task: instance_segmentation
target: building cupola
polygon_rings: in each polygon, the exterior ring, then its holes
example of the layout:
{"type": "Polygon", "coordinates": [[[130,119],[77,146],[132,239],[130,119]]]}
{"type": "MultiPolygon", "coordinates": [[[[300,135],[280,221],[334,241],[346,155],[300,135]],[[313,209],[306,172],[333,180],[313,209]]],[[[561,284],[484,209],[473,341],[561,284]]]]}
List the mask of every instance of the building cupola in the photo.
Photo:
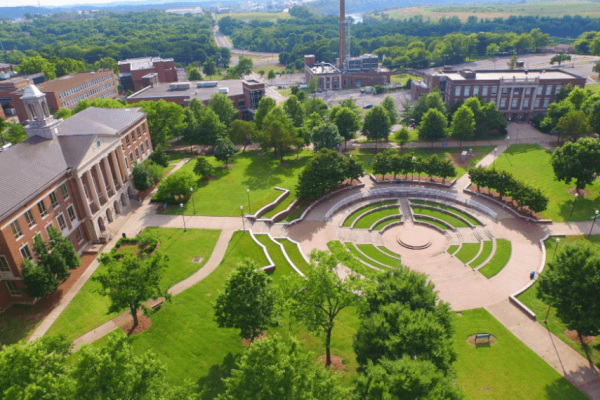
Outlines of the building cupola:
{"type": "Polygon", "coordinates": [[[25,106],[28,117],[28,123],[25,128],[28,137],[39,136],[48,139],[55,139],[57,135],[57,126],[60,121],[55,120],[52,114],[50,114],[45,94],[39,90],[34,84],[28,84],[25,88],[21,98],[25,106]]]}

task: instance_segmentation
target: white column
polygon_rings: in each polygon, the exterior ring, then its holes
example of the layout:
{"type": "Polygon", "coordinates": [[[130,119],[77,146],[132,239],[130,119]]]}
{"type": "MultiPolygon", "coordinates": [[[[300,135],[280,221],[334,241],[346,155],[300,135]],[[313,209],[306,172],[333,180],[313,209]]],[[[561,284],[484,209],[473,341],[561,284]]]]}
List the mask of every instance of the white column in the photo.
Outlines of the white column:
{"type": "Polygon", "coordinates": [[[535,106],[535,102],[537,95],[537,87],[533,88],[534,91],[530,109],[533,110],[534,110],[535,106]]]}
{"type": "Polygon", "coordinates": [[[127,167],[127,163],[126,163],[124,154],[123,149],[119,146],[117,149],[118,154],[121,164],[122,169],[123,167],[124,177],[124,181],[127,181],[129,176],[129,170],[127,167]]]}
{"type": "Polygon", "coordinates": [[[102,172],[99,164],[96,164],[92,167],[95,169],[99,186],[100,186],[100,190],[105,200],[108,201],[108,196],[106,187],[102,172]]]}
{"type": "Polygon", "coordinates": [[[508,107],[507,109],[512,111],[512,101],[514,92],[514,88],[511,87],[510,90],[510,94],[509,98],[508,107]]]}
{"type": "Polygon", "coordinates": [[[75,179],[77,184],[80,195],[79,197],[82,199],[84,210],[86,217],[91,217],[92,215],[91,208],[90,208],[88,199],[86,195],[85,194],[85,189],[84,189],[82,180],[80,176],[76,175],[75,179]]]}
{"type": "Polygon", "coordinates": [[[526,88],[521,88],[523,89],[521,95],[519,106],[519,110],[522,111],[523,109],[523,105],[525,94],[526,88]]]}
{"type": "Polygon", "coordinates": [[[100,208],[100,203],[95,184],[94,184],[92,175],[90,170],[89,170],[84,173],[84,175],[87,181],[87,185],[88,189],[92,196],[93,201],[99,210],[100,208]]]}
{"type": "Polygon", "coordinates": [[[116,189],[112,172],[111,171],[111,166],[110,168],[108,157],[106,157],[102,159],[102,163],[104,164],[104,169],[107,175],[107,179],[109,184],[110,189],[112,190],[113,194],[116,194],[116,189]]]}
{"type": "Polygon", "coordinates": [[[114,151],[110,153],[110,158],[111,156],[112,163],[115,168],[115,176],[116,174],[118,184],[122,187],[123,187],[122,171],[118,161],[117,158],[116,151],[115,153],[114,151]]]}

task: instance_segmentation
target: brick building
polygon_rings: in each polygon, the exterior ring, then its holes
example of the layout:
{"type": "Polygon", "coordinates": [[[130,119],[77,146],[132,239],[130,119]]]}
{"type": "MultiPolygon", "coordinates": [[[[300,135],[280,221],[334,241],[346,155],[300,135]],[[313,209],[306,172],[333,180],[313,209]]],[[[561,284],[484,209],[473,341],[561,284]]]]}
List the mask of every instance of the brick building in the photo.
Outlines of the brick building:
{"type": "Polygon", "coordinates": [[[152,148],[145,114],[138,109],[106,109],[91,107],[65,120],[55,120],[49,112],[46,96],[33,85],[28,85],[24,91],[22,99],[28,114],[26,130],[29,139],[0,153],[0,168],[3,172],[0,176],[0,282],[0,307],[2,311],[12,304],[36,302],[24,294],[21,279],[21,266],[26,258],[34,259],[33,246],[34,237],[39,234],[47,241],[49,226],[54,226],[72,241],[80,255],[89,244],[105,241],[114,234],[116,220],[131,207],[130,197],[136,193],[132,186],[131,169],[134,161],[141,161],[151,154],[152,148]]]}
{"type": "Polygon", "coordinates": [[[120,82],[121,86],[125,92],[129,90],[138,91],[143,87],[148,86],[148,81],[154,79],[162,83],[178,82],[176,64],[172,58],[167,59],[163,59],[159,57],[147,57],[145,58],[139,58],[123,60],[118,62],[119,74],[120,82]]]}
{"type": "Polygon", "coordinates": [[[126,101],[130,104],[145,100],[150,100],[157,101],[161,99],[186,107],[193,98],[197,99],[208,105],[209,101],[214,94],[219,93],[225,93],[233,103],[237,110],[239,111],[238,118],[245,120],[252,120],[261,98],[265,96],[265,84],[257,80],[249,79],[251,80],[233,80],[211,81],[183,82],[167,84],[159,83],[158,85],[146,87],[128,97],[126,101]]]}
{"type": "Polygon", "coordinates": [[[523,70],[483,70],[479,71],[465,69],[458,71],[437,71],[425,74],[423,81],[413,81],[411,88],[412,97],[415,101],[424,93],[429,93],[433,87],[439,87],[446,103],[451,104],[457,101],[463,101],[470,97],[479,96],[486,102],[494,101],[498,109],[511,121],[521,120],[526,121],[541,113],[546,113],[549,104],[553,102],[561,87],[570,84],[576,87],[584,88],[586,79],[565,71],[557,69],[523,70]]]}
{"type": "Polygon", "coordinates": [[[2,108],[2,114],[6,115],[6,118],[17,114],[16,103],[20,102],[20,98],[16,93],[16,92],[25,88],[29,84],[40,84],[45,81],[45,77],[44,73],[39,73],[35,74],[14,76],[4,80],[0,80],[0,108],[2,108]]]}
{"type": "MultiPolygon", "coordinates": [[[[101,70],[96,72],[79,72],[63,76],[53,80],[37,84],[37,87],[41,92],[46,94],[46,100],[51,113],[55,113],[59,108],[64,107],[70,109],[75,108],[80,101],[86,99],[91,100],[95,98],[116,98],[118,94],[118,82],[113,70],[101,70]]],[[[21,123],[25,123],[28,119],[27,112],[21,98],[24,91],[24,86],[11,94],[13,99],[12,104],[16,109],[21,123]]]]}
{"type": "Polygon", "coordinates": [[[378,59],[376,55],[365,54],[359,57],[349,57],[346,61],[347,65],[346,69],[341,69],[330,63],[320,62],[316,62],[314,55],[305,55],[305,78],[308,84],[315,76],[318,80],[319,84],[319,88],[326,90],[330,89],[334,90],[344,88],[360,87],[376,85],[386,85],[390,83],[391,72],[387,69],[378,65],[378,59]]]}

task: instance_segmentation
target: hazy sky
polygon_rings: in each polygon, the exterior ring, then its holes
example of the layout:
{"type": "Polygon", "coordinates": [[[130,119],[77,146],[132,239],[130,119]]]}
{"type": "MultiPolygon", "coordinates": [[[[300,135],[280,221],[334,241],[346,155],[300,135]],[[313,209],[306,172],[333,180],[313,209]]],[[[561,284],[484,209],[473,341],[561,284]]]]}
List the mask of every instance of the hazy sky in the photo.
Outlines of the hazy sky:
{"type": "MultiPolygon", "coordinates": [[[[70,4],[75,4],[94,3],[92,4],[111,2],[116,0],[39,0],[41,6],[58,6],[70,4]]],[[[38,0],[0,0],[0,6],[4,7],[27,6],[38,6],[38,0]]],[[[127,1],[136,1],[134,0],[124,0],[127,1]]]]}

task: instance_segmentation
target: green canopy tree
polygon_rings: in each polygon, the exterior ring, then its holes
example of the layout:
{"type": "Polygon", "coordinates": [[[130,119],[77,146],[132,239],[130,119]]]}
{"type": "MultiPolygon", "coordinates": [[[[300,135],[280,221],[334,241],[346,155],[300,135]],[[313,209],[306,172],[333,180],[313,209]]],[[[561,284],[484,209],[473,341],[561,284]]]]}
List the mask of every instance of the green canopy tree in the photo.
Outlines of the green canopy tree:
{"type": "Polygon", "coordinates": [[[375,106],[369,110],[365,116],[362,129],[363,134],[370,139],[375,141],[377,152],[377,144],[378,140],[387,139],[391,130],[391,122],[386,110],[380,106],[375,106]]]}
{"type": "Polygon", "coordinates": [[[360,128],[360,116],[351,109],[347,107],[336,106],[331,109],[329,118],[337,127],[340,135],[344,140],[344,150],[347,146],[347,141],[356,137],[356,133],[360,128]]]}
{"type": "Polygon", "coordinates": [[[110,57],[104,57],[94,63],[93,66],[93,70],[97,71],[101,69],[108,69],[112,70],[115,74],[118,74],[118,66],[117,62],[114,58],[110,57]]]}
{"type": "Polygon", "coordinates": [[[321,149],[316,155],[309,160],[300,174],[296,188],[297,197],[302,200],[310,200],[315,199],[340,186],[345,179],[357,179],[363,175],[363,171],[362,164],[358,161],[344,156],[333,150],[321,149]]]}
{"type": "Polygon", "coordinates": [[[303,106],[295,95],[290,95],[288,99],[284,102],[283,107],[284,110],[289,119],[293,122],[294,127],[298,128],[304,124],[305,112],[303,106]]]}
{"type": "Polygon", "coordinates": [[[24,128],[21,124],[17,123],[9,123],[9,126],[7,130],[3,135],[3,139],[13,144],[14,145],[26,140],[27,139],[27,135],[24,128]]]}
{"type": "Polygon", "coordinates": [[[234,156],[237,151],[237,149],[233,143],[228,136],[223,136],[218,138],[217,137],[217,141],[214,153],[215,158],[219,161],[224,162],[224,166],[228,164],[228,160],[234,156]]]}
{"type": "Polygon", "coordinates": [[[438,110],[439,109],[432,108],[425,113],[419,127],[419,139],[431,141],[432,148],[434,141],[442,139],[446,136],[446,132],[447,120],[443,113],[438,110]]]}
{"type": "Polygon", "coordinates": [[[195,185],[197,179],[189,172],[179,170],[167,176],[161,183],[156,194],[153,198],[154,199],[159,202],[166,202],[169,204],[179,205],[182,201],[184,203],[188,201],[191,196],[189,188],[196,186],[195,185]]]}
{"type": "Polygon", "coordinates": [[[551,58],[550,63],[552,66],[554,63],[558,63],[559,67],[560,66],[562,62],[571,60],[571,55],[569,54],[563,53],[559,53],[561,54],[557,54],[551,58]]]}
{"type": "Polygon", "coordinates": [[[187,77],[189,81],[199,81],[203,80],[202,74],[200,72],[196,67],[192,67],[194,68],[190,68],[187,72],[187,77]]]}
{"type": "Polygon", "coordinates": [[[55,64],[56,72],[56,76],[59,77],[78,72],[86,71],[86,65],[81,61],[70,59],[71,58],[60,59],[54,56],[50,61],[55,64]]]}
{"type": "Polygon", "coordinates": [[[281,163],[286,152],[296,143],[296,131],[292,123],[286,115],[282,108],[278,107],[274,107],[266,116],[263,123],[263,128],[258,140],[263,149],[273,148],[279,155],[281,163]]]}
{"type": "Polygon", "coordinates": [[[197,139],[198,144],[209,146],[213,146],[214,149],[220,138],[226,137],[227,133],[227,127],[220,119],[218,115],[214,112],[212,108],[206,107],[201,111],[201,118],[198,122],[197,139]]]}
{"type": "Polygon", "coordinates": [[[215,62],[213,58],[209,58],[204,62],[203,67],[203,73],[208,76],[209,76],[209,78],[217,73],[217,70],[215,62]]]}
{"type": "Polygon", "coordinates": [[[263,122],[267,114],[277,105],[275,99],[268,97],[264,97],[259,101],[259,105],[255,113],[254,122],[254,126],[256,131],[261,131],[263,122]]]}
{"type": "Polygon", "coordinates": [[[18,67],[18,71],[22,74],[34,74],[42,72],[44,73],[46,80],[51,80],[56,78],[56,66],[52,63],[46,59],[38,55],[37,56],[27,57],[22,60],[18,67]]]}
{"type": "Polygon", "coordinates": [[[555,127],[558,132],[560,138],[567,138],[574,141],[583,136],[588,136],[592,134],[593,130],[589,122],[588,117],[583,111],[577,110],[571,110],[559,119],[558,123],[555,127]]]}
{"type": "Polygon", "coordinates": [[[154,148],[152,153],[149,158],[155,163],[165,168],[168,167],[169,163],[169,159],[165,150],[165,147],[160,144],[154,148]]]}
{"type": "Polygon", "coordinates": [[[275,79],[276,75],[274,71],[272,69],[268,71],[267,75],[267,79],[271,80],[274,79],[275,79]]]}
{"type": "Polygon", "coordinates": [[[236,119],[238,115],[238,111],[235,107],[233,102],[226,94],[222,93],[216,93],[211,96],[208,107],[214,111],[218,116],[220,121],[227,127],[236,119]]]}
{"type": "Polygon", "coordinates": [[[381,104],[382,107],[386,109],[388,116],[390,120],[390,125],[394,125],[399,123],[399,115],[398,110],[396,104],[394,100],[391,96],[387,95],[384,99],[381,104]]]}
{"type": "Polygon", "coordinates": [[[447,107],[444,101],[439,88],[434,88],[431,93],[422,95],[414,106],[411,117],[412,121],[412,126],[415,127],[419,126],[426,112],[431,109],[435,109],[441,112],[445,117],[447,113],[447,107]]]}
{"type": "Polygon", "coordinates": [[[254,139],[254,135],[252,122],[235,119],[229,126],[228,130],[230,139],[236,144],[242,144],[243,146],[242,153],[245,152],[246,147],[251,144],[254,139]]]}
{"type": "Polygon", "coordinates": [[[157,101],[140,101],[135,105],[141,107],[142,111],[146,113],[153,148],[160,144],[169,147],[169,141],[174,138],[180,136],[185,128],[183,107],[175,103],[161,99],[157,101]]]}
{"type": "Polygon", "coordinates": [[[409,141],[410,137],[410,133],[407,128],[403,127],[402,128],[394,133],[394,138],[396,142],[400,144],[401,148],[409,141]]]}
{"type": "Polygon", "coordinates": [[[314,128],[313,127],[311,138],[312,136],[312,142],[314,146],[314,150],[318,151],[323,148],[334,150],[341,144],[342,138],[339,133],[336,125],[332,123],[328,122],[329,123],[324,123],[314,128]]]}
{"type": "Polygon", "coordinates": [[[250,74],[254,68],[252,59],[247,57],[240,57],[238,63],[234,68],[235,73],[241,77],[242,76],[250,74]]]}
{"type": "Polygon", "coordinates": [[[198,157],[195,164],[193,169],[194,173],[200,177],[205,180],[213,175],[214,171],[212,164],[204,157],[198,157]]]}
{"type": "Polygon", "coordinates": [[[465,141],[472,140],[475,136],[475,121],[474,114],[471,108],[467,106],[463,105],[455,112],[452,121],[450,132],[450,136],[454,139],[459,141],[460,143],[459,147],[462,148],[462,140],[467,140],[465,141]]]}
{"type": "Polygon", "coordinates": [[[551,159],[551,163],[557,180],[570,184],[572,180],[575,180],[575,185],[578,192],[595,181],[595,174],[600,172],[600,145],[598,139],[590,138],[583,138],[575,142],[567,142],[561,147],[556,148],[551,159]]]}

